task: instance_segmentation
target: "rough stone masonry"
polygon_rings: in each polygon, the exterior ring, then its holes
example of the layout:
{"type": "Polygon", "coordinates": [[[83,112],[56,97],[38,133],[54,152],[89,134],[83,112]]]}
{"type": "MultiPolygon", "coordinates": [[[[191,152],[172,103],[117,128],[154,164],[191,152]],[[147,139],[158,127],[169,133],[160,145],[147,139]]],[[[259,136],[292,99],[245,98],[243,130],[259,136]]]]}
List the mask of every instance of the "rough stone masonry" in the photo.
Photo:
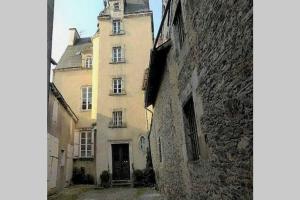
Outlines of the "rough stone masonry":
{"type": "Polygon", "coordinates": [[[169,30],[172,46],[167,56],[165,68],[154,106],[154,111],[151,135],[151,151],[158,184],[161,191],[170,199],[201,199],[246,200],[253,199],[253,117],[253,4],[251,0],[172,0],[170,8],[170,27],[163,27],[169,30]],[[193,96],[201,156],[198,161],[190,161],[187,156],[187,148],[182,107],[190,95],[193,96]],[[181,3],[185,35],[185,39],[182,48],[178,48],[178,41],[172,22],[178,3],[181,3]],[[159,157],[159,141],[160,139],[162,161],[159,157]]]}

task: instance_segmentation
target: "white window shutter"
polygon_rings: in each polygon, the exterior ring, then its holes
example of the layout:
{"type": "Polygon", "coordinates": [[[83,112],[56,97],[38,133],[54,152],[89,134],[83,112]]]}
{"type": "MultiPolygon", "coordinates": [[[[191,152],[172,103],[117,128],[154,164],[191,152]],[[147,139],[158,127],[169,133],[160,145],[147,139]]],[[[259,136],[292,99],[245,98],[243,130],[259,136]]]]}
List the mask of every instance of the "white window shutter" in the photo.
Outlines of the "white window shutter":
{"type": "Polygon", "coordinates": [[[80,149],[79,150],[80,144],[80,132],[77,130],[75,130],[74,133],[74,158],[78,158],[79,157],[79,153],[80,149]]]}
{"type": "Polygon", "coordinates": [[[125,83],[124,77],[122,77],[121,82],[121,90],[124,91],[125,89],[124,85],[125,83]]]}
{"type": "Polygon", "coordinates": [[[92,136],[91,140],[92,138],[91,152],[91,156],[94,157],[94,143],[95,145],[94,138],[94,132],[95,132],[93,128],[92,131],[91,138],[92,136]]]}

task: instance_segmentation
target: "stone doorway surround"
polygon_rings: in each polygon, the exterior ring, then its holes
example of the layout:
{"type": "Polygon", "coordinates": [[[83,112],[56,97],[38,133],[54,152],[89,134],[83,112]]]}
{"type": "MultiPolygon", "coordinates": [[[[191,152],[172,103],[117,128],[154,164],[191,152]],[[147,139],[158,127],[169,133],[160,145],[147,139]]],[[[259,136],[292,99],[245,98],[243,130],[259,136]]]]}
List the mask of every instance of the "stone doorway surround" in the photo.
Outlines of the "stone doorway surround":
{"type": "Polygon", "coordinates": [[[130,173],[130,177],[129,181],[133,180],[132,179],[133,167],[133,161],[132,144],[132,140],[108,140],[108,158],[109,164],[108,162],[109,168],[109,174],[110,172],[112,175],[113,170],[112,159],[112,144],[128,144],[129,148],[129,163],[130,173]]]}

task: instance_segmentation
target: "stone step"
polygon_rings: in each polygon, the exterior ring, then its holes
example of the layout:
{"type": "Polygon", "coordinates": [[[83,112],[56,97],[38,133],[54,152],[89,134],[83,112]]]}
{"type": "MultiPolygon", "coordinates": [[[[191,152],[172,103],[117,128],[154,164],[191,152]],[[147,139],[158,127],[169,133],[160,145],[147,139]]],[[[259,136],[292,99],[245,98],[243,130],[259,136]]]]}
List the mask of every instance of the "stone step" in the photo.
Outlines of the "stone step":
{"type": "Polygon", "coordinates": [[[113,180],[112,182],[112,186],[115,187],[126,187],[131,186],[131,181],[129,180],[113,180]]]}

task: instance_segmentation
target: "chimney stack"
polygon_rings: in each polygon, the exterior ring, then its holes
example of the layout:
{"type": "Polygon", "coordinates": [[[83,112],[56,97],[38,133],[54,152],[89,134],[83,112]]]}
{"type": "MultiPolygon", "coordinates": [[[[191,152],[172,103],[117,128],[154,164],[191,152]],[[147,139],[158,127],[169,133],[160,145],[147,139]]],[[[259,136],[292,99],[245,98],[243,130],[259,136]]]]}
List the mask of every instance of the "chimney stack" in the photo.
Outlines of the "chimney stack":
{"type": "Polygon", "coordinates": [[[73,46],[76,42],[79,38],[80,40],[80,35],[78,33],[76,28],[69,28],[69,40],[68,45],[69,45],[73,46]]]}

